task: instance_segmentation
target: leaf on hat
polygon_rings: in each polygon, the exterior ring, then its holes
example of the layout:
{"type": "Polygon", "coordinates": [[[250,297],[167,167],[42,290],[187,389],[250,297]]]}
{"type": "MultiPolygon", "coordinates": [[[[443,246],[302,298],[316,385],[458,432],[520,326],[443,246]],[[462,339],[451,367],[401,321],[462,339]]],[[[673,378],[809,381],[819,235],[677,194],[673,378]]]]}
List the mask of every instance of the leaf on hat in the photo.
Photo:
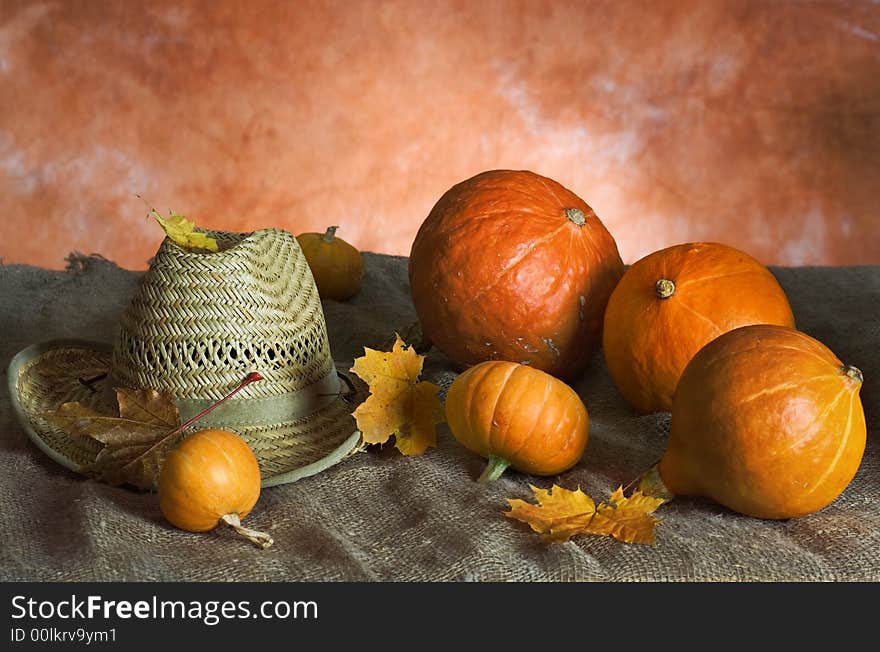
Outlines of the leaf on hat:
{"type": "Polygon", "coordinates": [[[88,470],[100,480],[113,484],[130,484],[144,490],[156,490],[161,467],[167,454],[179,441],[187,428],[252,383],[264,379],[258,371],[252,371],[232,390],[181,425],[178,410],[170,394],[147,388],[138,390],[122,388],[116,390],[120,416],[103,415],[77,402],[62,404],[56,411],[42,415],[52,424],[74,437],[83,437],[102,443],[103,447],[88,470]]]}
{"type": "Polygon", "coordinates": [[[610,497],[611,505],[603,503],[598,505],[579,488],[573,491],[554,485],[550,491],[529,485],[539,504],[532,504],[519,499],[507,499],[511,509],[503,515],[528,524],[534,531],[542,534],[544,539],[553,542],[563,542],[578,534],[609,536],[627,543],[655,544],[655,525],[661,520],[651,514],[664,503],[664,499],[647,496],[637,490],[629,497],[625,497],[621,486],[610,497]]]}
{"type": "Polygon", "coordinates": [[[160,224],[169,238],[182,247],[190,249],[203,249],[213,252],[219,251],[216,239],[208,236],[204,233],[196,231],[194,224],[183,216],[170,210],[168,217],[163,217],[156,209],[151,209],[150,215],[160,224]]]}
{"type": "Polygon", "coordinates": [[[439,387],[427,381],[419,381],[425,355],[420,355],[397,335],[392,350],[387,352],[379,351],[365,347],[365,355],[354,360],[354,365],[350,370],[369,385],[369,396],[353,413],[365,442],[371,444],[379,444],[387,442],[391,436],[395,436],[395,445],[404,455],[418,455],[424,453],[428,447],[436,446],[436,424],[444,422],[442,403],[438,397],[439,387]]]}
{"type": "Polygon", "coordinates": [[[112,484],[131,484],[141,489],[155,489],[160,468],[165,456],[180,438],[179,413],[170,396],[152,389],[137,390],[117,388],[119,416],[110,416],[99,413],[77,402],[62,404],[55,412],[45,415],[51,424],[74,437],[82,437],[102,443],[103,447],[88,470],[99,479],[112,484]]]}

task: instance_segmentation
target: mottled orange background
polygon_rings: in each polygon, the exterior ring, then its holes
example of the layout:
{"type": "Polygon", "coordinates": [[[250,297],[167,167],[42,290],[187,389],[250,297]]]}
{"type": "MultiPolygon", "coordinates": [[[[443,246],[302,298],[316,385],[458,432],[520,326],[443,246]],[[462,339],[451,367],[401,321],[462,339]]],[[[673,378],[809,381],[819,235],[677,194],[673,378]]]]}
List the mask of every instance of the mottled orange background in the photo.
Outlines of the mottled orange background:
{"type": "Polygon", "coordinates": [[[232,231],[279,225],[296,233],[339,223],[339,235],[364,250],[407,255],[418,226],[440,195],[454,183],[489,168],[526,168],[554,178],[590,203],[616,238],[626,263],[673,242],[714,239],[745,249],[768,264],[880,264],[880,5],[874,2],[480,1],[287,1],[244,2],[163,0],[87,2],[3,0],[0,4],[0,255],[5,263],[25,262],[60,269],[68,252],[99,253],[129,268],[143,269],[163,237],[136,193],[164,212],[172,207],[205,226],[232,231]]]}

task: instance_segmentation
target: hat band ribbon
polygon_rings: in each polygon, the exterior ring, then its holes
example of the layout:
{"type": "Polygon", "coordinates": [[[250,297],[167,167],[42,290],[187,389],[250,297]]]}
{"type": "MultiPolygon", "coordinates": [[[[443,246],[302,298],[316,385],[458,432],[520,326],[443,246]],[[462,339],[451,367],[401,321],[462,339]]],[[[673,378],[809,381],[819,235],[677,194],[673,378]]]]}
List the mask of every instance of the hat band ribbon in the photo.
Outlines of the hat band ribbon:
{"type": "MultiPolygon", "coordinates": [[[[292,422],[304,418],[333,403],[341,394],[340,382],[335,367],[331,368],[323,378],[305,387],[287,393],[264,397],[242,398],[232,398],[221,404],[198,421],[201,427],[259,427],[292,422]]],[[[179,411],[183,423],[216,403],[214,399],[175,399],[179,411]]]]}

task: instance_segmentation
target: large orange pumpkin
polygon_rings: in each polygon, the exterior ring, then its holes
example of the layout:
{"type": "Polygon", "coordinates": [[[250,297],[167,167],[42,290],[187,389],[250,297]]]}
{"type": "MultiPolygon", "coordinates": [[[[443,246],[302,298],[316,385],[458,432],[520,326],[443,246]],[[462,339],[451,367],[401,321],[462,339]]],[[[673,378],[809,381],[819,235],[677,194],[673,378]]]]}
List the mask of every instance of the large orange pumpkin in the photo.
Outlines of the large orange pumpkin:
{"type": "Polygon", "coordinates": [[[570,468],[581,459],[588,441],[589,419],[587,411],[577,393],[562,381],[546,373],[528,366],[506,361],[488,361],[473,366],[458,376],[448,390],[445,405],[447,423],[455,438],[467,448],[488,460],[488,465],[480,479],[484,481],[497,478],[508,466],[521,472],[538,475],[554,475],[570,468]]]}
{"type": "Polygon", "coordinates": [[[794,317],[786,296],[776,279],[766,267],[746,253],[719,243],[691,243],[673,246],[653,253],[634,263],[626,272],[610,298],[604,317],[603,350],[610,375],[623,397],[634,407],[643,413],[670,410],[676,385],[687,363],[703,346],[721,334],[742,326],[763,323],[794,327],[794,317]]]}
{"type": "Polygon", "coordinates": [[[623,270],[616,243],[592,209],[582,199],[553,180],[528,171],[494,170],[483,172],[452,187],[440,198],[422,225],[414,241],[409,260],[409,273],[413,300],[425,336],[458,365],[465,366],[496,359],[528,364],[561,378],[571,378],[582,372],[600,343],[603,309],[623,270]]]}
{"type": "Polygon", "coordinates": [[[642,480],[647,492],[705,496],[741,514],[768,519],[782,519],[809,514],[825,507],[841,494],[852,479],[861,462],[866,443],[866,424],[859,393],[863,378],[859,369],[842,363],[824,344],[795,329],[766,325],[738,328],[716,339],[700,351],[687,366],[675,394],[668,447],[657,467],[642,480]]]}

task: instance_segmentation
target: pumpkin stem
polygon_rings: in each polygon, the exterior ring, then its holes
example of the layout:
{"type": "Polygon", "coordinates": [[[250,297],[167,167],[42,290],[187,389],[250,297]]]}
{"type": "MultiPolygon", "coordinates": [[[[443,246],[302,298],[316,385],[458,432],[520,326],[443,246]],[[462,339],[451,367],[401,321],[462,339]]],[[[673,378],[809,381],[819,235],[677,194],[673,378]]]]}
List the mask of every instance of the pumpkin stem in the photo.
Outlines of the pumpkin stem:
{"type": "Polygon", "coordinates": [[[566,208],[565,211],[566,217],[571,221],[578,226],[582,226],[585,224],[586,218],[582,210],[578,208],[566,208]]]}
{"type": "Polygon", "coordinates": [[[230,513],[223,516],[221,520],[234,529],[238,533],[259,547],[265,549],[272,545],[274,541],[272,537],[265,533],[245,527],[241,523],[238,513],[230,513]]]}
{"type": "Polygon", "coordinates": [[[845,365],[843,368],[843,373],[851,379],[858,383],[863,383],[864,379],[863,374],[860,369],[852,365],[845,365]]]}
{"type": "Polygon", "coordinates": [[[661,299],[666,299],[672,296],[675,291],[675,285],[673,281],[666,279],[659,279],[655,285],[656,295],[661,299]]]}
{"type": "Polygon", "coordinates": [[[647,471],[643,474],[639,480],[638,490],[644,494],[656,498],[660,498],[668,501],[674,498],[674,494],[665,485],[660,475],[658,465],[654,465],[647,471]]]}
{"type": "Polygon", "coordinates": [[[487,482],[495,480],[501,476],[510,463],[501,458],[494,455],[490,455],[486,467],[478,479],[478,482],[487,482]]]}
{"type": "Polygon", "coordinates": [[[336,226],[331,226],[326,229],[325,233],[322,237],[323,242],[332,242],[335,236],[335,232],[340,227],[336,226]]]}

